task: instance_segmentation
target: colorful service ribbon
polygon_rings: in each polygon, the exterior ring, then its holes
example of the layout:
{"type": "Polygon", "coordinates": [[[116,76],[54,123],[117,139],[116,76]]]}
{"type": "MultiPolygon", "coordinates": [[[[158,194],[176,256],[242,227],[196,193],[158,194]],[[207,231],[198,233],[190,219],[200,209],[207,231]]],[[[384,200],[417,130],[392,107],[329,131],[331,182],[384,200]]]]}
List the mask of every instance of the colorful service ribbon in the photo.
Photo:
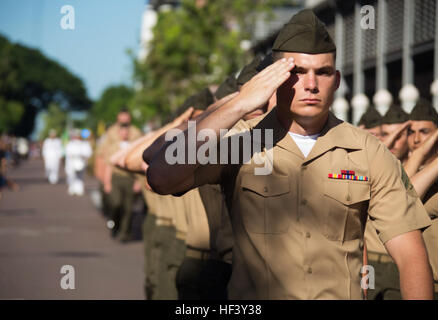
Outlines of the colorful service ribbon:
{"type": "Polygon", "coordinates": [[[347,174],[339,174],[329,173],[327,178],[334,179],[349,180],[364,181],[368,181],[368,177],[366,176],[360,176],[354,175],[354,171],[344,170],[340,171],[343,172],[349,173],[347,174]]]}

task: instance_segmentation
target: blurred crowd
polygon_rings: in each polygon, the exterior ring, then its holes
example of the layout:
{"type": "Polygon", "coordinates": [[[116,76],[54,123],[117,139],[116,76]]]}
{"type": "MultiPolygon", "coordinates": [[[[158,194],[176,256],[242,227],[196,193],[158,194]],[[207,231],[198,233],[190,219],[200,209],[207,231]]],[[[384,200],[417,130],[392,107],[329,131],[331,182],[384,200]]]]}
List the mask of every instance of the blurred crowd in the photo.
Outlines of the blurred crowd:
{"type": "Polygon", "coordinates": [[[19,185],[15,182],[8,176],[8,172],[10,168],[18,166],[22,160],[28,159],[30,148],[28,140],[22,137],[17,137],[9,135],[2,135],[0,138],[0,200],[3,196],[2,191],[5,188],[15,191],[19,190],[19,185]]]}

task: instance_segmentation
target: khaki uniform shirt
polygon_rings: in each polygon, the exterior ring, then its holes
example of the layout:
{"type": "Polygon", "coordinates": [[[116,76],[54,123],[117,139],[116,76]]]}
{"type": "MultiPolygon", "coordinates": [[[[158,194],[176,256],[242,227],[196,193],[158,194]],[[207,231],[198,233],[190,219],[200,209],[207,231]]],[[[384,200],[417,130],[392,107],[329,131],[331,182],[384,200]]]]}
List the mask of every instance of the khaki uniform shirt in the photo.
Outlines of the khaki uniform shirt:
{"type": "Polygon", "coordinates": [[[425,208],[429,215],[432,220],[432,225],[424,231],[423,236],[428,253],[430,263],[432,268],[434,280],[438,282],[438,218],[438,193],[437,193],[429,199],[425,204],[425,208]]]}
{"type": "Polygon", "coordinates": [[[187,237],[188,227],[188,213],[185,207],[184,197],[173,197],[173,195],[170,199],[170,204],[173,209],[174,215],[173,214],[174,223],[176,231],[176,237],[181,240],[185,241],[187,237]]]}
{"type": "Polygon", "coordinates": [[[156,213],[156,199],[158,198],[156,194],[155,193],[144,188],[142,190],[143,196],[147,206],[148,210],[148,214],[154,215],[155,217],[156,213]]]}
{"type": "MultiPolygon", "coordinates": [[[[113,154],[120,150],[121,145],[121,141],[118,134],[118,129],[117,125],[114,125],[109,128],[105,138],[99,149],[103,151],[103,155],[106,163],[110,165],[110,159],[113,154]]],[[[133,126],[130,126],[129,131],[129,135],[128,142],[131,142],[141,137],[142,135],[141,131],[137,128],[133,126]]],[[[124,176],[132,175],[131,174],[114,166],[113,167],[113,173],[124,176]]]]}
{"type": "MultiPolygon", "coordinates": [[[[213,184],[222,183],[234,233],[233,269],[228,291],[230,299],[362,299],[361,278],[360,273],[362,265],[364,228],[368,213],[383,243],[398,235],[430,225],[430,220],[419,198],[408,193],[400,175],[400,163],[376,138],[357,128],[336,118],[331,112],[327,122],[309,155],[305,158],[286,130],[278,123],[275,108],[265,116],[248,121],[239,121],[230,133],[255,129],[273,129],[274,147],[252,155],[252,160],[256,157],[265,156],[267,162],[272,164],[273,168],[270,175],[254,175],[254,167],[261,167],[252,161],[238,165],[206,165],[199,167],[195,174],[194,187],[207,183],[213,184]],[[340,174],[342,170],[354,170],[356,176],[367,176],[369,181],[357,181],[328,179],[329,173],[340,174]]],[[[255,135],[250,139],[254,143],[261,143],[260,138],[255,135]]]]}
{"type": "Polygon", "coordinates": [[[206,211],[202,201],[200,195],[198,188],[196,188],[184,194],[182,197],[187,214],[187,218],[188,226],[186,244],[191,247],[202,250],[210,250],[210,230],[206,211]]]}
{"type": "Polygon", "coordinates": [[[377,232],[370,219],[368,219],[366,225],[364,237],[368,252],[371,252],[383,254],[388,254],[377,233],[377,232]]]}
{"type": "Polygon", "coordinates": [[[233,241],[232,228],[228,212],[220,186],[221,185],[203,185],[198,188],[207,216],[210,233],[210,247],[213,252],[219,256],[217,257],[231,264],[233,241]]]}
{"type": "Polygon", "coordinates": [[[173,213],[174,208],[171,202],[171,198],[173,198],[173,196],[165,195],[166,196],[156,194],[156,199],[155,203],[156,211],[156,222],[157,226],[173,226],[175,225],[174,216],[174,211],[173,213]]]}

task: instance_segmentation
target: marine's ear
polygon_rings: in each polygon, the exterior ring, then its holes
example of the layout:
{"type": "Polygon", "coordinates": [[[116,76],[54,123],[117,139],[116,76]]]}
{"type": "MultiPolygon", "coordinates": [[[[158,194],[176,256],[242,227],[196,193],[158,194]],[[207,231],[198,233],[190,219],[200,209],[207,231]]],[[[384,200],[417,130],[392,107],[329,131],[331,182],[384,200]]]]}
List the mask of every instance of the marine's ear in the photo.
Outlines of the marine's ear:
{"type": "Polygon", "coordinates": [[[341,74],[339,70],[336,70],[336,78],[335,87],[335,91],[338,90],[339,86],[340,86],[341,78],[341,74]]]}

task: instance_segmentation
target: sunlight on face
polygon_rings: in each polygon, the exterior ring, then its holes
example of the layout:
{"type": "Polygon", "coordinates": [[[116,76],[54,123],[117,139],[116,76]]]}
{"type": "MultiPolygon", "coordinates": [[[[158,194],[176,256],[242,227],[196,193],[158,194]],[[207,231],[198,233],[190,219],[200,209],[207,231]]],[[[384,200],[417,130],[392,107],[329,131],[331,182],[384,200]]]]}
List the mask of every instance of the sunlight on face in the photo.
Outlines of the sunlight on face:
{"type": "Polygon", "coordinates": [[[281,108],[288,108],[296,116],[306,118],[311,118],[318,117],[327,113],[334,99],[334,94],[339,86],[340,79],[340,75],[335,66],[335,58],[334,53],[311,54],[284,52],[281,57],[288,58],[293,57],[295,61],[295,68],[291,71],[291,75],[289,79],[278,88],[277,93],[278,106],[281,108]]]}
{"type": "Polygon", "coordinates": [[[413,121],[408,131],[408,140],[409,150],[412,151],[416,149],[428,138],[434,133],[437,128],[433,121],[413,121]]]}

